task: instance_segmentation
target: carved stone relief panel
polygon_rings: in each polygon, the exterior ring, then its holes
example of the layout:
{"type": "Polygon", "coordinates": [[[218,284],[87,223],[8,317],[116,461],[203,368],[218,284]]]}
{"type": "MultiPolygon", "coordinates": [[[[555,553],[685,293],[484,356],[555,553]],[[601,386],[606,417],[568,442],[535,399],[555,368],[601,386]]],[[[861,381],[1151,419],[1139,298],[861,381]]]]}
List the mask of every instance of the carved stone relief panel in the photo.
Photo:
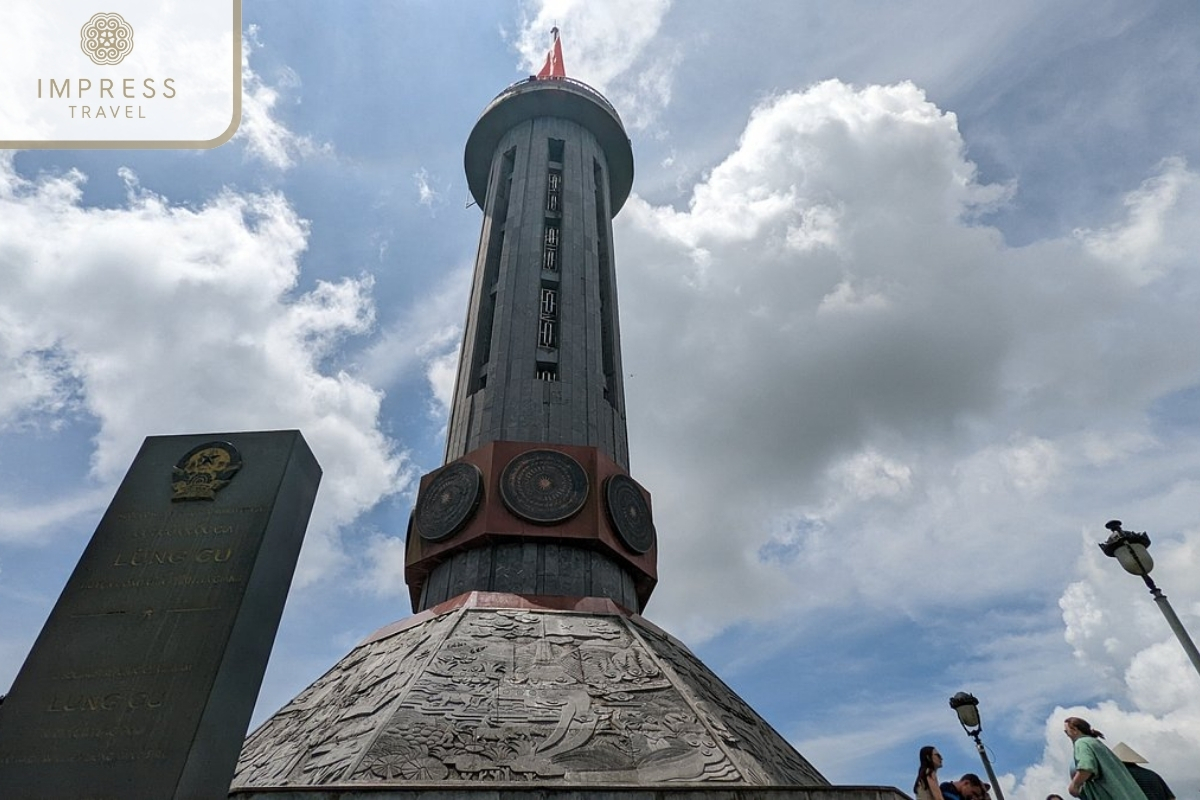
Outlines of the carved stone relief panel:
{"type": "Polygon", "coordinates": [[[739,781],[742,777],[639,641],[630,635],[623,618],[564,613],[474,610],[466,613],[396,710],[350,780],[559,781],[590,783],[631,783],[675,781],[739,781]]]}
{"type": "Polygon", "coordinates": [[[382,640],[359,646],[247,738],[232,785],[236,786],[320,785],[338,780],[356,762],[381,722],[381,713],[402,696],[444,634],[450,629],[457,615],[450,614],[382,640]]]}
{"type": "Polygon", "coordinates": [[[247,739],[234,788],[453,783],[521,782],[584,785],[641,785],[714,782],[729,785],[827,785],[819,773],[679,643],[657,631],[618,615],[558,611],[462,608],[356,649],[247,739]]]}
{"type": "Polygon", "coordinates": [[[759,784],[822,786],[830,784],[816,770],[746,703],[679,642],[645,625],[636,625],[637,635],[644,639],[686,685],[694,700],[718,734],[723,746],[734,752],[737,766],[745,772],[748,782],[759,784]]]}

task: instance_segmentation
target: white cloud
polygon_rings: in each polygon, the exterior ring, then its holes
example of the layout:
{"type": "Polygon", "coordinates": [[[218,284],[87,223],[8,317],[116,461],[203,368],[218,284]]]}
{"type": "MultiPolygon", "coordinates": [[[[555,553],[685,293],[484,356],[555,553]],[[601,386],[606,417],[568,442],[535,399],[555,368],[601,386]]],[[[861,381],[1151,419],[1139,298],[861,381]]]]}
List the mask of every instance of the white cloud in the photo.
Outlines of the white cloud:
{"type": "Polygon", "coordinates": [[[563,59],[567,75],[585,82],[604,94],[620,109],[624,122],[631,128],[644,128],[655,120],[659,111],[669,103],[674,71],[682,59],[679,50],[660,34],[660,27],[671,6],[671,0],[620,0],[616,2],[590,3],[583,0],[533,0],[522,8],[523,23],[514,43],[529,74],[535,74],[542,67],[551,43],[550,30],[556,25],[560,28],[563,45],[563,59]]]}
{"type": "Polygon", "coordinates": [[[896,498],[904,495],[910,490],[912,482],[912,470],[904,464],[888,458],[877,452],[870,450],[856,455],[834,466],[831,471],[843,484],[845,493],[863,499],[878,497],[896,498]]]}
{"type": "Polygon", "coordinates": [[[427,362],[426,377],[431,388],[434,405],[433,413],[437,417],[444,420],[448,418],[449,409],[452,402],[458,368],[458,361],[460,353],[457,343],[459,336],[454,337],[456,346],[437,355],[427,362]]]}
{"type": "Polygon", "coordinates": [[[649,611],[689,640],[709,635],[735,620],[790,615],[858,599],[888,610],[932,608],[951,595],[966,603],[1021,596],[1063,579],[1055,564],[1073,555],[1076,532],[1095,510],[1135,463],[1147,480],[1194,461],[1176,440],[1167,454],[1148,423],[1147,410],[1165,394],[1200,382],[1200,324],[1175,289],[1195,284],[1194,260],[1176,246],[1193,236],[1188,218],[1200,210],[1194,177],[1174,160],[1132,193],[1129,217],[1096,228],[1117,239],[1156,220],[1157,239],[1138,238],[1162,278],[1134,285],[1082,234],[1014,249],[979,219],[1011,196],[1011,187],[979,184],[953,115],[941,111],[911,84],[857,88],[829,80],[802,91],[777,95],[755,109],[736,148],[695,186],[684,208],[651,205],[635,194],[616,221],[633,471],[653,494],[663,550],[662,583],[649,611]],[[913,553],[936,553],[940,563],[988,565],[984,568],[945,571],[937,591],[912,577],[913,553]],[[736,594],[704,592],[713,585],[738,586],[736,594]]]}
{"type": "Polygon", "coordinates": [[[367,566],[360,583],[375,596],[387,598],[392,597],[408,597],[408,589],[404,578],[405,564],[405,542],[403,538],[386,536],[378,533],[368,538],[364,561],[367,566]]]}
{"type": "Polygon", "coordinates": [[[1055,445],[1041,438],[1033,437],[1010,445],[997,454],[998,460],[1012,486],[1021,494],[1039,494],[1051,488],[1059,478],[1062,467],[1058,449],[1055,445]]]}
{"type": "Polygon", "coordinates": [[[649,44],[655,41],[664,17],[671,6],[670,0],[630,0],[601,4],[589,3],[584,0],[534,0],[523,9],[524,22],[515,44],[531,74],[541,69],[551,43],[550,31],[553,26],[559,27],[565,45],[570,35],[569,47],[564,49],[564,60],[568,75],[576,75],[597,88],[605,87],[612,79],[628,70],[649,44]]]}
{"type": "Polygon", "coordinates": [[[1132,704],[1144,712],[1158,716],[1164,716],[1191,704],[1191,697],[1200,685],[1194,668],[1187,659],[1178,641],[1171,639],[1150,646],[1136,654],[1130,661],[1124,677],[1132,704]]]}
{"type": "Polygon", "coordinates": [[[1094,231],[1082,230],[1077,232],[1091,253],[1107,262],[1136,285],[1145,285],[1164,274],[1170,263],[1186,253],[1185,242],[1164,240],[1169,219],[1187,189],[1195,190],[1197,176],[1189,172],[1185,161],[1177,156],[1162,161],[1159,174],[1126,197],[1125,203],[1129,217],[1120,224],[1094,231]]]}
{"type": "MultiPolygon", "coordinates": [[[[0,321],[19,334],[0,353],[0,383],[8,399],[0,427],[43,409],[76,405],[98,425],[92,458],[92,477],[105,488],[114,486],[146,435],[203,431],[300,428],[325,473],[298,574],[300,583],[331,573],[343,562],[337,530],[409,480],[405,458],[379,430],[380,393],[358,378],[325,368],[325,360],[344,338],[364,334],[373,327],[369,277],[321,281],[303,294],[297,290],[300,257],[306,245],[307,226],[280,195],[223,192],[197,208],[183,208],[140,188],[131,172],[125,175],[131,194],[126,208],[106,209],[81,207],[79,173],[22,180],[6,159],[0,163],[0,270],[6,289],[0,299],[0,321]]],[[[9,499],[3,515],[52,526],[95,502],[90,492],[34,507],[9,499]]]]}
{"type": "Polygon", "coordinates": [[[54,425],[55,416],[64,413],[73,403],[73,387],[75,383],[69,361],[55,348],[53,338],[23,328],[16,319],[12,318],[0,308],[0,363],[4,364],[5,379],[0,385],[0,431],[27,423],[35,419],[54,425]]]}
{"type": "MultiPolygon", "coordinates": [[[[331,145],[318,143],[308,136],[296,134],[272,115],[281,96],[280,90],[267,84],[250,66],[250,56],[254,48],[262,48],[257,26],[250,24],[243,38],[242,59],[242,75],[243,89],[241,122],[233,139],[244,141],[247,155],[259,159],[280,170],[291,168],[297,159],[331,151],[331,145]]],[[[293,70],[284,69],[278,81],[280,87],[290,91],[300,88],[300,79],[293,70]]]]}
{"type": "Polygon", "coordinates": [[[441,194],[434,189],[429,182],[429,176],[427,170],[421,168],[413,176],[418,195],[418,203],[432,209],[436,203],[440,204],[441,198],[441,194]]]}
{"type": "MultiPolygon", "coordinates": [[[[962,222],[979,206],[996,201],[998,191],[974,184],[953,117],[941,113],[910,85],[859,90],[832,82],[775,98],[754,111],[737,150],[714,168],[683,211],[649,205],[635,195],[618,221],[627,371],[639,376],[629,382],[635,472],[655,494],[661,532],[691,538],[677,581],[685,574],[752,587],[733,607],[709,609],[711,625],[796,593],[786,588],[794,578],[745,556],[770,538],[772,522],[807,506],[820,517],[832,508],[856,507],[854,482],[839,479],[822,494],[817,485],[825,472],[858,453],[886,453],[890,485],[925,487],[922,461],[869,435],[875,430],[947,427],[958,416],[987,406],[1004,344],[988,297],[998,248],[995,235],[962,222]],[[823,218],[824,245],[798,247],[796,232],[823,218]],[[724,498],[692,511],[676,507],[673,497],[724,498]],[[829,313],[836,308],[870,313],[829,313]]],[[[814,569],[816,556],[808,552],[801,561],[814,569]]]]}
{"type": "Polygon", "coordinates": [[[372,385],[386,388],[395,386],[419,373],[430,382],[436,400],[448,409],[449,395],[453,390],[453,372],[449,377],[450,385],[447,390],[443,373],[447,357],[456,364],[462,333],[461,322],[450,324],[446,320],[461,320],[465,312],[465,299],[470,288],[471,272],[469,266],[461,266],[448,272],[443,280],[426,295],[416,298],[401,314],[398,320],[382,331],[362,355],[357,373],[372,385]]]}
{"type": "Polygon", "coordinates": [[[30,542],[48,530],[75,520],[87,519],[90,523],[98,519],[110,501],[112,493],[106,490],[80,492],[52,502],[35,504],[22,501],[18,498],[0,497],[0,542],[30,542]]]}

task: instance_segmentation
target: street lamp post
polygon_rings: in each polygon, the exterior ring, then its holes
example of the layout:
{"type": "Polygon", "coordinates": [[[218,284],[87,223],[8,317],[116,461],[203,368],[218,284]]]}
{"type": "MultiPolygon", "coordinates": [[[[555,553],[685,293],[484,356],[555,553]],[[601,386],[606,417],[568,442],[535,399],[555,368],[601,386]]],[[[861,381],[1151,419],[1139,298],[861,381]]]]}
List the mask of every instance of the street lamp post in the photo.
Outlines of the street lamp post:
{"type": "Polygon", "coordinates": [[[997,778],[980,737],[980,733],[982,729],[981,720],[978,709],[978,700],[971,694],[964,692],[960,692],[950,698],[949,703],[951,707],[956,713],[965,732],[973,739],[990,781],[992,787],[998,800],[1005,800],[997,778]]]}
{"type": "Polygon", "coordinates": [[[1131,574],[1138,575],[1143,579],[1155,601],[1187,654],[1194,668],[1200,673],[1200,652],[1174,611],[1163,592],[1159,589],[1150,576],[1154,563],[1147,549],[1150,544],[1150,538],[1146,533],[1123,531],[1121,520],[1112,520],[1105,525],[1111,533],[1109,538],[1099,546],[1105,555],[1116,558],[1123,568],[1131,574]]]}

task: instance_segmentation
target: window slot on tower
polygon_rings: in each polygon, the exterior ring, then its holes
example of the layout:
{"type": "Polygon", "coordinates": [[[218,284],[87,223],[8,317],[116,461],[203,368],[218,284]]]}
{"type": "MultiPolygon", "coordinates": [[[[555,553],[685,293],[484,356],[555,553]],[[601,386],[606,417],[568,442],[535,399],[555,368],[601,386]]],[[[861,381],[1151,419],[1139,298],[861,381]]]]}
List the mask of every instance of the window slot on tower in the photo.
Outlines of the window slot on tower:
{"type": "Polygon", "coordinates": [[[593,166],[596,218],[596,236],[598,260],[602,363],[604,378],[603,396],[614,409],[618,409],[617,394],[615,325],[616,310],[613,300],[612,283],[613,275],[608,236],[610,219],[605,207],[605,176],[598,162],[594,160],[593,166]]]}
{"type": "Polygon", "coordinates": [[[539,318],[538,347],[553,348],[557,347],[557,324],[558,318],[557,291],[550,288],[542,287],[540,297],[539,318]]]}
{"type": "Polygon", "coordinates": [[[546,209],[548,212],[557,213],[561,212],[561,198],[562,176],[561,171],[551,169],[548,174],[547,181],[546,204],[546,209]]]}
{"type": "MultiPolygon", "coordinates": [[[[557,273],[559,269],[560,229],[563,178],[561,166],[565,141],[549,138],[549,167],[547,172],[542,264],[542,270],[546,273],[557,273]]],[[[558,347],[558,305],[557,290],[553,287],[557,278],[550,278],[551,283],[544,283],[540,289],[537,337],[537,345],[540,355],[547,358],[553,354],[545,352],[558,347]]],[[[546,360],[539,360],[534,371],[538,380],[557,381],[557,364],[546,360]]]]}
{"type": "Polygon", "coordinates": [[[545,223],[544,236],[543,258],[542,265],[543,269],[552,272],[558,272],[559,229],[557,221],[548,219],[545,223]]]}
{"type": "Polygon", "coordinates": [[[502,254],[504,250],[506,219],[509,207],[509,190],[515,163],[516,148],[512,148],[505,153],[501,161],[495,195],[491,200],[491,207],[485,211],[490,221],[489,236],[482,269],[476,275],[477,284],[475,291],[479,293],[479,311],[471,355],[471,369],[468,392],[473,393],[485,387],[492,343],[492,327],[494,323],[497,285],[502,254]]]}

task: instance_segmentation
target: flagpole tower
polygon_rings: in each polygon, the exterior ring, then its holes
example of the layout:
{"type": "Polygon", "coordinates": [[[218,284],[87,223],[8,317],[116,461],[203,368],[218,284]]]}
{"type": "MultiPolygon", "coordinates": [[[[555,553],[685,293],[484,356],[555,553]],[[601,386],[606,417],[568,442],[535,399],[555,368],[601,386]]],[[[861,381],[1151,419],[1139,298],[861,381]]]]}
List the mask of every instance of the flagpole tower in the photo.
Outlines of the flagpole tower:
{"type": "MultiPolygon", "coordinates": [[[[448,431],[445,464],[422,478],[408,526],[405,574],[416,615],[376,632],[247,738],[231,795],[240,798],[328,800],[387,790],[388,798],[497,797],[525,800],[644,797],[647,789],[689,790],[688,797],[826,799],[832,790],[820,773],[678,641],[640,616],[656,583],[657,538],[648,491],[630,476],[621,362],[612,221],[631,193],[633,153],[619,114],[598,91],[565,75],[558,29],[542,72],[505,89],[484,110],[467,139],[464,170],[483,220],[448,431]]],[[[900,799],[895,790],[844,791],[837,798],[900,799]]]]}

